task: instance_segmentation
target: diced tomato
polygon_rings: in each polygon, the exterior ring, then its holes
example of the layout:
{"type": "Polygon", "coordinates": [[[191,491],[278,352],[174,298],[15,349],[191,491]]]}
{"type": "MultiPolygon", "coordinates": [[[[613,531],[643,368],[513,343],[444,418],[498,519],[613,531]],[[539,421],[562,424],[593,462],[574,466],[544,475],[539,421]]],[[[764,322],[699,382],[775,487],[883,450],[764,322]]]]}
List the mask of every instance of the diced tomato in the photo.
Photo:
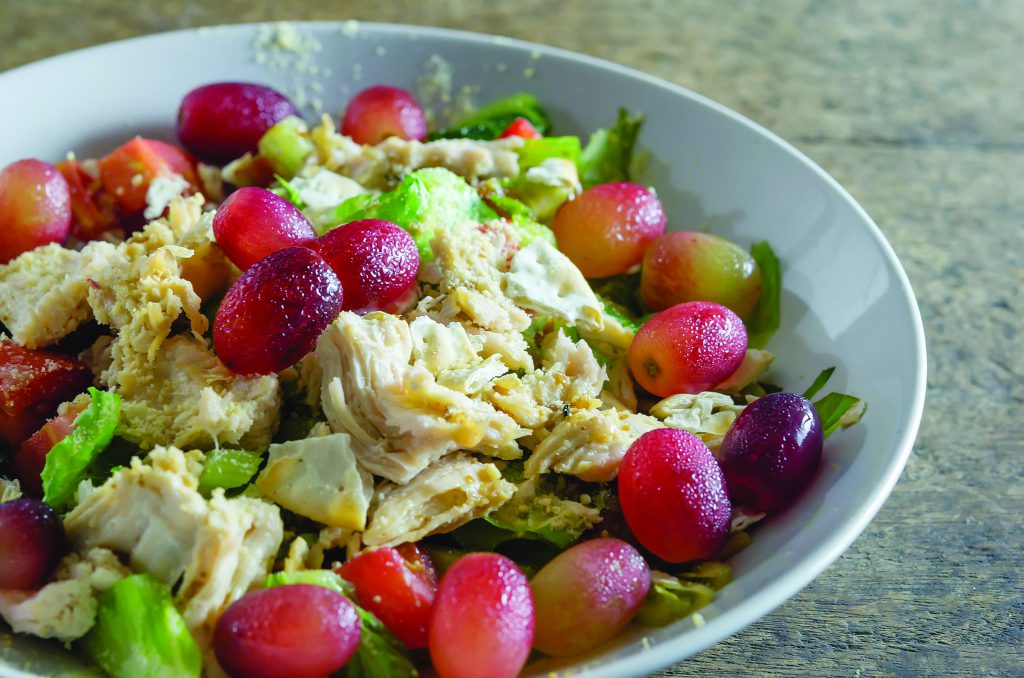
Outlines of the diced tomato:
{"type": "Polygon", "coordinates": [[[85,172],[76,160],[66,160],[55,164],[68,183],[71,200],[72,219],[72,233],[77,240],[86,241],[96,239],[114,223],[115,217],[112,201],[96,200],[94,195],[100,186],[99,182],[85,172]]]}
{"type": "Polygon", "coordinates": [[[39,430],[28,438],[21,446],[11,462],[11,470],[20,483],[23,492],[29,496],[42,497],[41,473],[45,465],[46,456],[51,449],[71,433],[75,427],[75,419],[85,409],[85,405],[74,405],[68,407],[65,413],[47,421],[39,430]]]}
{"type": "Polygon", "coordinates": [[[526,139],[540,139],[542,136],[529,120],[523,117],[519,117],[509,124],[498,138],[506,138],[516,136],[526,139]]]}
{"type": "Polygon", "coordinates": [[[338,573],[354,585],[356,602],[377,616],[385,626],[410,648],[422,648],[427,646],[427,631],[437,586],[437,575],[429,556],[414,544],[406,544],[398,548],[384,547],[360,554],[340,567],[338,573]]]}
{"type": "Polygon", "coordinates": [[[0,416],[0,435],[9,446],[16,448],[49,417],[55,412],[57,405],[70,400],[83,391],[92,383],[92,373],[84,363],[56,353],[24,348],[11,341],[0,341],[0,416]]]}
{"type": "Polygon", "coordinates": [[[156,140],[135,137],[100,160],[100,177],[104,190],[113,195],[122,211],[129,213],[141,211],[146,205],[146,193],[152,180],[161,174],[172,173],[179,174],[194,187],[198,188],[198,179],[191,156],[175,146],[156,140]]]}

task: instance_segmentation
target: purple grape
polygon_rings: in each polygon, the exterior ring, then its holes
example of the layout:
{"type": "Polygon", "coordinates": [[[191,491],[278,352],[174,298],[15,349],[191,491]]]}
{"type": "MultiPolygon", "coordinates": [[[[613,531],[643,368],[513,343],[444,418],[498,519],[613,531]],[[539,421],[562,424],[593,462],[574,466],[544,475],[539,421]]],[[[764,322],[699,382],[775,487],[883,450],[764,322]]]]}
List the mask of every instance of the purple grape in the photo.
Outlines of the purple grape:
{"type": "Polygon", "coordinates": [[[50,507],[34,499],[20,498],[0,504],[0,589],[34,589],[46,582],[62,556],[65,546],[65,535],[62,523],[57,513],[50,507]]]}
{"type": "Polygon", "coordinates": [[[177,127],[178,138],[192,153],[206,160],[224,162],[237,158],[248,152],[256,152],[259,139],[274,124],[291,115],[298,116],[298,112],[289,99],[274,89],[259,84],[232,82],[221,82],[198,87],[184,96],[179,109],[177,127]]]}
{"type": "Polygon", "coordinates": [[[787,505],[806,487],[818,466],[822,457],[823,436],[819,417],[813,405],[804,397],[791,393],[774,393],[758,399],[741,413],[727,433],[720,449],[720,461],[727,483],[729,495],[733,502],[751,510],[769,512],[787,505]]]}

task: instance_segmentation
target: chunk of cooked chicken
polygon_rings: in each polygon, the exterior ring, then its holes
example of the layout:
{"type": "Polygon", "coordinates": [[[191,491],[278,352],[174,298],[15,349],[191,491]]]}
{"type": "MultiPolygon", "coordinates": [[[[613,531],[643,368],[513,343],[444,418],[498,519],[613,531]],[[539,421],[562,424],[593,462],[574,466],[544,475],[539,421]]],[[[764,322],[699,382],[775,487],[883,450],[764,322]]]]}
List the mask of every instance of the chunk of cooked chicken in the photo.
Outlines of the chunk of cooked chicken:
{"type": "Polygon", "coordinates": [[[89,631],[95,622],[98,607],[96,595],[131,573],[110,550],[95,547],[83,553],[72,553],[64,558],[55,575],[55,580],[36,591],[0,590],[0,614],[15,632],[29,634],[43,638],[54,638],[67,642],[79,638],[89,631]]]}
{"type": "Polygon", "coordinates": [[[520,425],[533,431],[530,436],[519,441],[530,448],[546,434],[545,428],[551,421],[564,414],[564,410],[589,409],[597,407],[600,403],[597,398],[606,379],[605,369],[599,364],[589,345],[585,341],[573,342],[560,330],[545,337],[541,350],[541,367],[523,375],[507,374],[492,381],[482,392],[482,398],[510,416],[520,425]]]}
{"type": "Polygon", "coordinates": [[[631,444],[644,433],[664,426],[655,418],[636,413],[612,408],[601,410],[588,409],[575,411],[556,425],[549,434],[535,448],[525,464],[525,472],[528,477],[535,477],[551,471],[572,475],[589,482],[609,482],[616,477],[623,457],[631,444]]]}
{"type": "Polygon", "coordinates": [[[0,268],[0,322],[10,331],[12,339],[20,345],[36,348],[52,344],[70,333],[92,316],[87,300],[90,285],[116,258],[117,246],[104,242],[93,242],[80,251],[67,249],[55,243],[26,252],[0,268]]]}
{"type": "Polygon", "coordinates": [[[296,513],[329,526],[360,530],[365,529],[367,512],[373,491],[372,476],[357,464],[350,436],[344,433],[334,433],[329,435],[298,440],[270,446],[267,465],[255,482],[257,487],[276,503],[296,513]]]}
{"type": "Polygon", "coordinates": [[[421,366],[436,375],[443,371],[468,367],[482,361],[480,354],[484,343],[481,337],[470,335],[460,323],[440,323],[422,316],[413,319],[409,326],[411,335],[414,364],[421,366]]]}
{"type": "Polygon", "coordinates": [[[352,178],[364,186],[385,191],[414,170],[427,167],[444,167],[472,183],[492,177],[502,178],[519,176],[517,148],[523,144],[521,139],[512,137],[494,141],[460,140],[441,140],[425,143],[392,137],[375,146],[364,146],[338,133],[330,116],[323,116],[321,125],[312,128],[310,136],[316,151],[314,162],[332,171],[352,178]]]}
{"type": "Polygon", "coordinates": [[[487,404],[439,384],[434,375],[421,365],[412,364],[414,343],[409,324],[399,317],[383,313],[373,313],[363,316],[344,311],[323,333],[317,343],[316,361],[321,371],[321,405],[333,431],[350,434],[355,457],[363,467],[394,482],[405,483],[434,461],[457,449],[468,449],[506,457],[519,456],[516,439],[527,433],[510,417],[487,404]]]}
{"type": "Polygon", "coordinates": [[[233,374],[202,344],[186,336],[175,336],[165,341],[151,362],[144,353],[135,352],[126,333],[118,337],[111,346],[111,365],[101,376],[101,381],[122,396],[121,419],[117,433],[145,448],[161,445],[209,449],[218,445],[235,445],[257,451],[266,448],[275,429],[280,408],[280,391],[276,375],[250,377],[233,374]]]}
{"type": "Polygon", "coordinates": [[[469,222],[462,225],[440,230],[430,243],[439,272],[439,295],[422,298],[415,311],[443,323],[458,321],[486,330],[505,333],[512,332],[520,333],[530,325],[530,317],[505,294],[505,274],[508,254],[515,246],[514,236],[504,229],[492,228],[481,229],[477,223],[469,222]]]}
{"type": "Polygon", "coordinates": [[[206,501],[197,491],[198,482],[185,453],[175,448],[155,448],[144,463],[136,457],[128,468],[117,471],[104,484],[84,496],[80,504],[65,517],[65,530],[77,550],[102,547],[126,554],[133,569],[150,573],[171,587],[181,578],[176,600],[191,631],[203,642],[221,610],[266,576],[283,539],[283,525],[276,505],[248,497],[225,499],[222,490],[215,490],[212,498],[206,501]]]}
{"type": "Polygon", "coordinates": [[[22,496],[22,491],[20,486],[20,482],[16,479],[11,480],[4,478],[0,478],[0,503],[3,503],[14,500],[22,496]]]}
{"type": "Polygon", "coordinates": [[[363,535],[363,542],[368,546],[392,546],[407,542],[414,542],[428,535],[448,532],[471,520],[487,514],[511,498],[516,492],[516,486],[503,479],[495,464],[483,463],[466,454],[459,453],[450,455],[432,465],[403,486],[388,483],[378,488],[374,510],[367,530],[363,535]]]}
{"type": "Polygon", "coordinates": [[[730,427],[745,406],[735,404],[730,396],[720,393],[709,391],[696,394],[677,394],[664,399],[655,404],[650,410],[651,414],[661,420],[667,427],[685,430],[699,437],[713,452],[717,451],[730,427]]]}
{"type": "Polygon", "coordinates": [[[627,350],[632,341],[634,333],[605,312],[604,307],[580,271],[568,257],[544,239],[537,238],[518,251],[512,258],[507,278],[507,295],[520,307],[558,319],[577,328],[583,338],[606,343],[619,350],[627,350]]]}

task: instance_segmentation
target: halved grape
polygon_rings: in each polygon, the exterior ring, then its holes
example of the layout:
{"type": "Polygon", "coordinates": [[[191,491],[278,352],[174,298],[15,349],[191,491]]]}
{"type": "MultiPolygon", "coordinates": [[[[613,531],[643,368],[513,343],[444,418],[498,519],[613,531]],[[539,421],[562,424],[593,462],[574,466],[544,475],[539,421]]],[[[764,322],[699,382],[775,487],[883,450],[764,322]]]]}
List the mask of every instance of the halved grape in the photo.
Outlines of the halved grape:
{"type": "Polygon", "coordinates": [[[688,301],[708,301],[726,306],[742,318],[752,310],[760,297],[761,277],[759,268],[750,254],[732,242],[714,235],[695,232],[676,232],[664,234],[651,242],[643,257],[640,292],[645,306],[657,311],[688,301]]]}
{"type": "Polygon", "coordinates": [[[6,263],[24,252],[52,242],[62,243],[66,238],[70,229],[72,216],[70,194],[67,182],[58,169],[52,165],[36,159],[23,159],[10,164],[0,172],[0,264],[6,263]]]}
{"type": "Polygon", "coordinates": [[[632,532],[645,548],[661,559],[674,563],[711,558],[724,544],[730,530],[731,506],[722,471],[708,447],[690,432],[665,428],[647,432],[634,442],[625,455],[618,476],[619,497],[623,513],[632,532]]]}
{"type": "Polygon", "coordinates": [[[721,465],[727,481],[730,495],[737,504],[756,512],[769,512],[783,507],[789,503],[807,486],[820,463],[823,449],[823,436],[819,417],[813,405],[804,397],[791,393],[774,393],[760,398],[748,406],[737,418],[727,433],[720,449],[721,465]]]}
{"type": "Polygon", "coordinates": [[[216,162],[228,162],[249,152],[256,153],[259,138],[274,124],[290,115],[300,115],[287,97],[272,88],[258,84],[237,82],[222,82],[202,86],[192,90],[183,98],[178,112],[177,133],[179,140],[191,151],[203,159],[216,162]]]}
{"type": "Polygon", "coordinates": [[[253,187],[236,189],[218,208],[213,221],[214,236],[218,244],[232,262],[243,271],[269,254],[289,246],[306,244],[314,240],[316,235],[309,220],[289,201],[265,189],[253,187]]]}
{"type": "Polygon", "coordinates": [[[481,676],[492,678],[512,678],[518,674],[528,657],[534,636],[535,614],[529,583],[512,561],[501,555],[490,553],[474,553],[458,559],[442,577],[435,601],[429,632],[429,649],[434,668],[441,678],[475,678],[481,676]]]}
{"type": "Polygon", "coordinates": [[[642,556],[632,545],[615,538],[599,538],[580,543],[563,552],[543,567],[530,581],[535,603],[536,627],[534,647],[552,656],[567,656],[588,651],[609,640],[630,621],[641,605],[650,587],[650,571],[642,556]]]}
{"type": "Polygon", "coordinates": [[[559,247],[588,278],[598,278],[621,274],[640,263],[647,245],[665,231],[666,218],[660,202],[652,191],[636,183],[620,182],[594,186],[561,206],[555,215],[552,225],[559,247]]]}
{"type": "Polygon", "coordinates": [[[404,294],[415,282],[420,260],[415,241],[402,227],[387,221],[369,219],[352,222],[335,228],[318,238],[312,246],[332,268],[338,276],[345,291],[345,309],[361,313],[383,309],[404,294]]]}
{"type": "Polygon", "coordinates": [[[412,94],[401,88],[384,85],[378,85],[366,89],[355,95],[348,105],[341,122],[341,132],[361,144],[376,144],[391,136],[395,136],[407,140],[423,140],[426,136],[427,127],[424,112],[412,94]]]}
{"type": "Polygon", "coordinates": [[[343,595],[325,587],[306,584],[293,584],[251,591],[230,605],[218,619],[213,633],[213,648],[219,663],[229,674],[237,678],[323,678],[342,668],[356,651],[361,635],[361,624],[354,605],[343,595]]]}
{"type": "Polygon", "coordinates": [[[637,333],[630,347],[629,363],[633,376],[642,387],[658,396],[665,397],[678,393],[696,393],[710,389],[730,376],[741,364],[747,348],[747,336],[745,327],[739,317],[726,307],[711,302],[687,302],[662,311],[646,322],[637,333]]]}
{"type": "Polygon", "coordinates": [[[33,499],[20,498],[0,504],[0,552],[3,556],[0,560],[0,589],[35,589],[45,583],[58,563],[65,549],[65,532],[59,516],[51,507],[33,499]]]}
{"type": "Polygon", "coordinates": [[[269,374],[289,367],[309,352],[323,330],[342,311],[343,291],[337,276],[318,254],[304,247],[287,247],[269,255],[252,266],[235,282],[222,299],[214,320],[213,341],[217,354],[228,368],[239,374],[269,374]]]}

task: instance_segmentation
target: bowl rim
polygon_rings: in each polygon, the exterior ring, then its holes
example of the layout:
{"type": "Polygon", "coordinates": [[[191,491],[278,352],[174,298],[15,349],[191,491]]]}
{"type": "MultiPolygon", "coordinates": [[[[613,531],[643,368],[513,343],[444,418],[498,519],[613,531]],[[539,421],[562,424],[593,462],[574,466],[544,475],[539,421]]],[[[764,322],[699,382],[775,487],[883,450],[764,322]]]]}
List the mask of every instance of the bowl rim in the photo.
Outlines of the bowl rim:
{"type": "MultiPolygon", "coordinates": [[[[897,482],[913,448],[923,415],[927,377],[927,357],[923,321],[910,281],[894,250],[876,223],[843,186],[804,153],[770,130],[724,105],[680,85],[615,62],[566,49],[499,35],[456,29],[393,23],[355,20],[358,30],[373,36],[401,38],[414,34],[453,42],[480,45],[496,45],[558,58],[633,79],[704,106],[767,139],[812,171],[846,203],[866,226],[898,284],[898,289],[909,309],[913,335],[915,378],[910,406],[903,421],[894,454],[890,456],[882,478],[858,508],[843,519],[838,530],[802,556],[795,566],[782,576],[706,624],[687,630],[670,640],[651,645],[641,654],[611,660],[599,666],[584,669],[578,675],[590,678],[614,678],[652,673],[704,650],[759,620],[803,589],[842,554],[864,530],[877,513],[897,482]]],[[[314,31],[335,30],[350,24],[351,20],[327,21],[276,21],[218,24],[173,30],[116,40],[55,55],[0,72],[0,90],[8,76],[27,72],[65,59],[72,60],[87,54],[207,31],[255,32],[264,27],[287,25],[314,31]]],[[[35,678],[33,674],[0,663],[0,676],[15,678],[35,678]]]]}

